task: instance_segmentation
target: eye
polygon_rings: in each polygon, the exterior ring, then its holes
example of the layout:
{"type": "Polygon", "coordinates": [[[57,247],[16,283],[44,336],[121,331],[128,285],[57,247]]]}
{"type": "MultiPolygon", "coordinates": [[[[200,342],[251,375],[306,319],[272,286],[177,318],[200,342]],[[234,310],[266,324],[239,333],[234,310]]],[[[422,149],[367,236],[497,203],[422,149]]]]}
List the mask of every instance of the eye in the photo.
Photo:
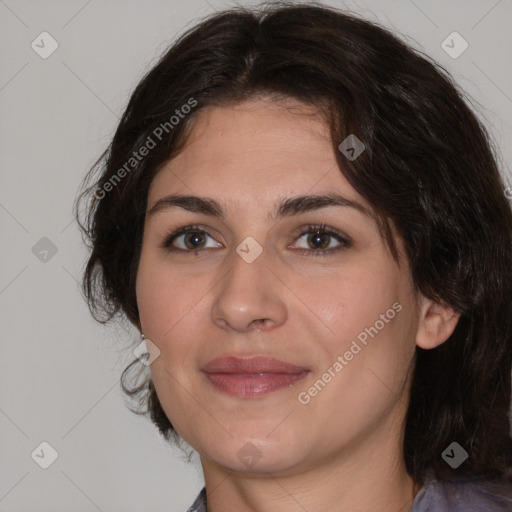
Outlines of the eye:
{"type": "MultiPolygon", "coordinates": [[[[307,226],[307,231],[302,231],[298,237],[299,240],[307,236],[304,240],[309,247],[299,248],[299,252],[301,252],[316,256],[329,255],[349,247],[352,243],[338,232],[323,225],[313,225],[307,226]]],[[[223,245],[217,242],[206,232],[197,225],[183,227],[173,232],[166,237],[160,246],[171,252],[194,253],[196,254],[203,250],[208,249],[221,248],[223,245]],[[214,242],[206,245],[209,238],[214,242]]]]}
{"type": "Polygon", "coordinates": [[[315,256],[327,255],[349,247],[351,245],[348,239],[347,239],[338,232],[329,228],[322,224],[323,225],[312,225],[308,226],[307,230],[302,232],[299,237],[299,240],[305,237],[305,241],[309,248],[307,247],[300,249],[315,256]]]}
{"type": "Polygon", "coordinates": [[[216,241],[213,245],[205,246],[207,238],[214,239],[198,226],[186,226],[179,229],[167,236],[162,244],[162,247],[170,251],[176,251],[193,252],[205,249],[222,247],[216,241]]]}

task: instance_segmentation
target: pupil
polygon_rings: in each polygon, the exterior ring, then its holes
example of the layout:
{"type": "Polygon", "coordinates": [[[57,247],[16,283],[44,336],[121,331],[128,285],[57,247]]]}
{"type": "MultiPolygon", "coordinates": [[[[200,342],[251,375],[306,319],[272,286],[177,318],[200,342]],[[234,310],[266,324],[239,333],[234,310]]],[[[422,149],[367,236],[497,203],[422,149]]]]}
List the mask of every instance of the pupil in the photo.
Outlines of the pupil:
{"type": "Polygon", "coordinates": [[[201,245],[202,241],[202,235],[196,232],[194,233],[189,233],[187,237],[185,238],[185,242],[188,248],[195,249],[196,249],[198,245],[201,245]]]}
{"type": "Polygon", "coordinates": [[[318,233],[312,233],[314,234],[310,235],[310,239],[317,248],[324,248],[328,246],[328,240],[326,243],[327,235],[318,233]],[[322,238],[323,240],[324,243],[322,243],[322,238]]]}

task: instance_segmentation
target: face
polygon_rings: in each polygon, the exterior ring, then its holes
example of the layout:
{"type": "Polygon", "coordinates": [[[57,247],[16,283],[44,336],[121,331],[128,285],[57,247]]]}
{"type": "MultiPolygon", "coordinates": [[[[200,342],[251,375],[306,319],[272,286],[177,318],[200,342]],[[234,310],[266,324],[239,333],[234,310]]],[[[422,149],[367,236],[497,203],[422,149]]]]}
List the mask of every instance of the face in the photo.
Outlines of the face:
{"type": "Polygon", "coordinates": [[[207,108],[198,115],[185,149],[156,175],[150,187],[136,291],[143,333],[161,351],[150,367],[160,403],[177,432],[207,461],[237,471],[270,471],[277,475],[297,471],[366,446],[368,450],[402,427],[409,370],[414,357],[418,310],[409,271],[399,238],[400,266],[393,260],[370,213],[370,206],[349,184],[338,168],[325,122],[308,107],[290,100],[287,107],[259,99],[232,106],[207,108]]]}

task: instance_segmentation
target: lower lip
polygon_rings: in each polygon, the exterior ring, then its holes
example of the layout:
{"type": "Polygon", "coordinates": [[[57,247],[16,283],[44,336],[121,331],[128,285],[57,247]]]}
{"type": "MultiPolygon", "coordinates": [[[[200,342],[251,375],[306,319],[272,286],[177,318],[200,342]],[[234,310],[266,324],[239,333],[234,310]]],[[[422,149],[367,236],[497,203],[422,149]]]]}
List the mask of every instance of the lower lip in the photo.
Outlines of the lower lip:
{"type": "Polygon", "coordinates": [[[262,396],[286,387],[289,387],[296,382],[304,378],[310,372],[305,371],[295,374],[276,374],[266,373],[261,375],[255,374],[238,374],[216,373],[204,373],[215,388],[229,395],[247,398],[262,396]]]}

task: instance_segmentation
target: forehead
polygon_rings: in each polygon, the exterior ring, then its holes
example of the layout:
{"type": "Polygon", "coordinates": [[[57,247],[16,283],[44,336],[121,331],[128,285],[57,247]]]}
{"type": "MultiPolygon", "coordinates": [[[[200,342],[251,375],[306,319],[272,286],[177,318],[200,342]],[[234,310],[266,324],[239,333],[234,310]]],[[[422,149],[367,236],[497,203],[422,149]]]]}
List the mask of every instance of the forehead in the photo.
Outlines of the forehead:
{"type": "Polygon", "coordinates": [[[340,171],[326,121],[317,109],[290,99],[278,103],[263,99],[255,99],[235,105],[208,107],[196,114],[185,146],[178,155],[163,166],[152,182],[149,193],[149,202],[153,201],[165,191],[192,194],[213,195],[236,201],[250,201],[256,196],[263,201],[272,195],[278,197],[311,193],[328,193],[337,192],[361,203],[366,202],[350,185],[340,171]]]}

